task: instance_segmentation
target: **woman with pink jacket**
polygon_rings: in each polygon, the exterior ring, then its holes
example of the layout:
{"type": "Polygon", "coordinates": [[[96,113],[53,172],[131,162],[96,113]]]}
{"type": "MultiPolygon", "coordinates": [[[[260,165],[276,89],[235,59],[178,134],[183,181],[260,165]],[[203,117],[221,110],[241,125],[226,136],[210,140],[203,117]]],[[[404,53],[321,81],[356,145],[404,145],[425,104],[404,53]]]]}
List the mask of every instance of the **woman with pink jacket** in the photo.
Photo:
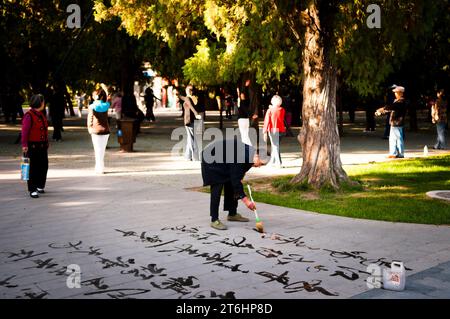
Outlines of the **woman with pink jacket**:
{"type": "Polygon", "coordinates": [[[282,161],[281,162],[280,146],[280,142],[281,136],[285,135],[286,129],[284,122],[285,116],[285,111],[283,107],[281,107],[282,103],[282,99],[279,95],[274,95],[271,100],[271,104],[268,109],[265,116],[263,130],[264,141],[267,141],[267,135],[269,136],[271,144],[271,156],[268,165],[276,165],[277,167],[281,167],[282,161]]]}

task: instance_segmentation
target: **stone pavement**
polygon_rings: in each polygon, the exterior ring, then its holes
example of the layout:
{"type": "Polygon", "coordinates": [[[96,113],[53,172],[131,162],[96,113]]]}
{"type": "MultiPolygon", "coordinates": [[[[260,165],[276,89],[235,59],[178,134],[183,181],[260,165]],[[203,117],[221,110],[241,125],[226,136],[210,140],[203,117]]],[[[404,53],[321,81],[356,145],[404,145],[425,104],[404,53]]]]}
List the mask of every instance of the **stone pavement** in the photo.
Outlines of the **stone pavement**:
{"type": "Polygon", "coordinates": [[[355,299],[436,299],[440,298],[450,299],[450,262],[446,262],[436,266],[412,275],[407,278],[407,288],[403,291],[393,291],[378,289],[374,289],[353,297],[355,299]]]}
{"type": "MultiPolygon", "coordinates": [[[[93,155],[84,130],[66,127],[65,142],[52,145],[47,193],[37,199],[28,198],[23,182],[18,179],[18,157],[5,154],[0,159],[0,298],[260,298],[381,298],[416,297],[450,298],[448,286],[441,279],[449,274],[450,248],[450,227],[368,221],[319,214],[258,203],[258,211],[265,225],[266,237],[254,231],[254,220],[248,223],[228,223],[227,231],[217,231],[209,227],[209,194],[190,191],[185,188],[201,185],[199,165],[170,156],[170,145],[160,130],[138,138],[140,151],[130,154],[117,154],[116,141],[111,137],[107,157],[107,175],[93,176],[93,155]],[[393,260],[402,260],[408,269],[407,291],[393,294],[383,290],[369,290],[366,285],[368,264],[387,266],[393,260]],[[77,282],[80,277],[81,288],[68,288],[77,282]],[[69,272],[67,268],[80,270],[80,275],[69,272]],[[146,139],[162,143],[145,144],[146,139]],[[142,151],[144,145],[152,149],[142,151]]],[[[286,173],[291,168],[275,171],[264,169],[252,173],[249,177],[286,173]]],[[[364,162],[363,152],[354,150],[353,162],[364,162]]],[[[240,205],[242,214],[252,217],[250,213],[240,205]]],[[[372,155],[381,157],[381,152],[372,149],[372,155]]],[[[158,125],[165,125],[163,117],[158,125]]],[[[378,141],[380,149],[385,141],[378,141]]]]}
{"type": "MultiPolygon", "coordinates": [[[[254,223],[228,223],[230,229],[220,232],[209,227],[208,208],[208,194],[182,190],[160,184],[151,184],[114,175],[94,176],[89,171],[77,170],[69,177],[49,177],[48,192],[39,199],[25,197],[24,184],[19,180],[1,179],[0,252],[0,290],[2,298],[198,298],[202,297],[271,298],[347,298],[367,291],[365,280],[368,275],[365,268],[371,263],[385,265],[394,260],[404,261],[411,275],[450,260],[450,227],[443,227],[358,220],[318,214],[264,204],[257,204],[268,235],[264,238],[254,230],[254,223]],[[66,273],[67,266],[77,264],[81,271],[81,288],[68,289],[67,283],[70,273],[66,273]]],[[[16,162],[1,161],[1,176],[8,176],[15,170],[16,162]]]]}

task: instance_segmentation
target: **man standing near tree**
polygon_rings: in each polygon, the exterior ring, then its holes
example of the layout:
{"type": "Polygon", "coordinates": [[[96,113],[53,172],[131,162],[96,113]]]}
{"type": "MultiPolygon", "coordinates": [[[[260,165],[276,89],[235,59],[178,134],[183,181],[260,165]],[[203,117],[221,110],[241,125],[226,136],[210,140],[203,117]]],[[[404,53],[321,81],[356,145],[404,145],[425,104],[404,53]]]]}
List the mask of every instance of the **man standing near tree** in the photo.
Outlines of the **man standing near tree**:
{"type": "Polygon", "coordinates": [[[404,95],[405,88],[401,86],[395,86],[392,91],[394,92],[395,96],[395,100],[391,105],[381,108],[376,111],[375,115],[379,116],[383,114],[390,113],[390,122],[389,149],[389,154],[388,158],[404,158],[404,122],[406,111],[406,105],[404,95]]]}

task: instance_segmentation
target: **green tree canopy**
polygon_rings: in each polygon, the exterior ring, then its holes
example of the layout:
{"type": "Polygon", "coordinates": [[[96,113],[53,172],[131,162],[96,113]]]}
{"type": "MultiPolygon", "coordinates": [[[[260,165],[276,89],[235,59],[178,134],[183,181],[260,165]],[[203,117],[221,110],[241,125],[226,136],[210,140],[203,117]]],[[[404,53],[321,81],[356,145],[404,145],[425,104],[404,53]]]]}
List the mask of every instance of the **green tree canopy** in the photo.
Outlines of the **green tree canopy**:
{"type": "Polygon", "coordinates": [[[216,0],[152,0],[128,1],[116,0],[108,1],[96,0],[97,17],[101,19],[119,15],[123,25],[130,34],[141,36],[147,32],[154,34],[168,43],[170,48],[176,50],[179,39],[189,39],[198,51],[187,59],[183,70],[186,77],[196,84],[216,84],[236,80],[243,74],[253,74],[259,85],[264,85],[286,73],[291,74],[294,78],[301,74],[303,83],[303,125],[299,138],[302,147],[303,163],[301,171],[292,182],[307,182],[317,187],[330,185],[336,188],[347,179],[340,160],[340,145],[336,124],[336,91],[338,77],[361,96],[377,95],[388,77],[418,47],[417,43],[426,43],[432,34],[440,12],[448,7],[444,1],[427,2],[423,0],[402,1],[398,0],[381,0],[376,2],[380,9],[381,28],[368,28],[367,21],[369,14],[366,10],[373,1],[356,0],[334,1],[310,0],[283,1],[279,0],[242,0],[238,1],[216,0]]]}
{"type": "Polygon", "coordinates": [[[83,30],[67,28],[66,21],[69,15],[66,11],[67,6],[74,2],[69,0],[47,1],[27,0],[23,1],[11,0],[1,0],[0,19],[0,38],[1,42],[0,57],[5,68],[0,77],[3,91],[11,90],[11,87],[26,89],[33,92],[44,92],[46,87],[57,79],[76,89],[91,89],[95,83],[103,82],[121,87],[134,81],[141,75],[140,68],[144,60],[153,60],[157,64],[170,64],[159,56],[173,57],[164,53],[168,47],[166,43],[157,39],[151,32],[139,39],[129,35],[124,29],[120,29],[120,18],[112,17],[108,22],[100,23],[89,17],[94,5],[93,1],[80,1],[82,24],[86,24],[83,30]]]}

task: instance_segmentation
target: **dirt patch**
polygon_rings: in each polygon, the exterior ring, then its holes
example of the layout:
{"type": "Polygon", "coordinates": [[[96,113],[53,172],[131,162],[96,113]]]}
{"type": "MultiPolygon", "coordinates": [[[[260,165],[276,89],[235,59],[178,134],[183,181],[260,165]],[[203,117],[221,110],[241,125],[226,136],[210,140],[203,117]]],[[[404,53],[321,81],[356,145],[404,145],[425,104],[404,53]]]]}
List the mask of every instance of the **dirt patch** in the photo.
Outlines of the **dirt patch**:
{"type": "Polygon", "coordinates": [[[272,186],[270,181],[266,183],[261,183],[255,184],[257,183],[252,183],[251,187],[252,189],[253,190],[257,192],[265,192],[278,193],[277,189],[272,186]]]}
{"type": "Polygon", "coordinates": [[[316,192],[305,192],[301,193],[302,198],[306,200],[319,200],[320,198],[319,194],[316,192]]]}

